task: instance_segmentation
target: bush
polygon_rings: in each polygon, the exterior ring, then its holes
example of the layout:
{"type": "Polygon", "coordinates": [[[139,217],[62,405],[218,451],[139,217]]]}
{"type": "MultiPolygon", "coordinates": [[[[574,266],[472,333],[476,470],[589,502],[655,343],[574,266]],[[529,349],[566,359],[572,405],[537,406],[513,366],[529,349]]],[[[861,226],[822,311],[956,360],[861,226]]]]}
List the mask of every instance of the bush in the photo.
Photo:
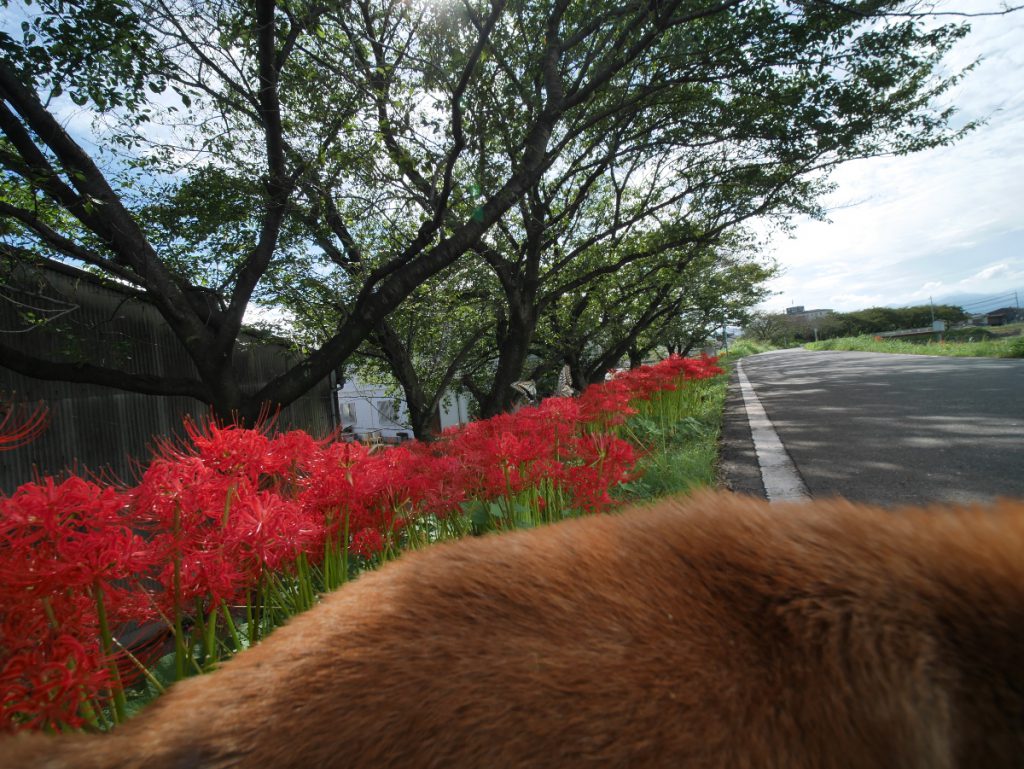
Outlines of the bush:
{"type": "Polygon", "coordinates": [[[758,341],[751,339],[744,338],[731,343],[728,352],[724,355],[728,359],[734,359],[778,349],[776,346],[768,342],[758,341]]]}
{"type": "Polygon", "coordinates": [[[985,341],[997,338],[997,335],[988,329],[976,327],[969,327],[950,330],[943,335],[947,341],[966,342],[972,342],[985,341]]]}

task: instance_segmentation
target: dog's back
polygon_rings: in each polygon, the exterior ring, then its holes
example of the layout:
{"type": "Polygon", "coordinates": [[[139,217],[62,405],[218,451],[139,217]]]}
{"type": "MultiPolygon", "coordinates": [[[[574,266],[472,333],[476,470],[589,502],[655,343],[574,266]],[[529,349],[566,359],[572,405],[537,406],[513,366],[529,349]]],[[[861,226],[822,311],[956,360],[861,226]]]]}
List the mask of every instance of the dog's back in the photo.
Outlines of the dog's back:
{"type": "Polygon", "coordinates": [[[710,495],[523,532],[458,542],[413,553],[349,585],[213,674],[181,683],[139,717],[110,735],[52,738],[23,736],[0,745],[0,767],[461,767],[918,767],[1024,767],[1024,505],[1015,502],[973,511],[883,511],[834,501],[775,506],[725,495],[710,495]]]}

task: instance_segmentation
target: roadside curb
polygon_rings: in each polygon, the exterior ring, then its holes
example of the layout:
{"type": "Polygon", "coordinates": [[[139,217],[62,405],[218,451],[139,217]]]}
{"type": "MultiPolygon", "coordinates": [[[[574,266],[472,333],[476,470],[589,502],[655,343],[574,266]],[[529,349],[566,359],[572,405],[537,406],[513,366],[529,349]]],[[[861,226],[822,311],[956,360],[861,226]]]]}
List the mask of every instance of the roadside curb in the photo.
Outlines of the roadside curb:
{"type": "Polygon", "coordinates": [[[733,492],[745,494],[763,499],[767,498],[740,387],[737,367],[734,362],[730,375],[724,409],[720,441],[719,478],[721,485],[733,492]]]}
{"type": "Polygon", "coordinates": [[[737,362],[736,372],[762,480],[769,501],[787,501],[808,499],[810,494],[806,484],[745,373],[741,362],[737,362]]]}

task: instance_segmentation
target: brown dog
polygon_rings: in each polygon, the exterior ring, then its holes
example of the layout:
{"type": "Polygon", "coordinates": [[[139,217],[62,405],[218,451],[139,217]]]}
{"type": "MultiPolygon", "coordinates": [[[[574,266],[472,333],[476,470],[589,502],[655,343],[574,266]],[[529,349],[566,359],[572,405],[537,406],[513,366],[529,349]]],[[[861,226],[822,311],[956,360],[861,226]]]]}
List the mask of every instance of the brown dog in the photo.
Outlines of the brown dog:
{"type": "Polygon", "coordinates": [[[682,767],[813,769],[844,767],[998,768],[1024,766],[1024,504],[1007,502],[985,509],[884,511],[837,501],[775,506],[731,495],[705,495],[519,533],[463,541],[413,553],[357,580],[211,675],[182,682],[136,719],[107,736],[19,736],[0,743],[1,767],[113,767],[157,769],[196,767],[682,767]]]}

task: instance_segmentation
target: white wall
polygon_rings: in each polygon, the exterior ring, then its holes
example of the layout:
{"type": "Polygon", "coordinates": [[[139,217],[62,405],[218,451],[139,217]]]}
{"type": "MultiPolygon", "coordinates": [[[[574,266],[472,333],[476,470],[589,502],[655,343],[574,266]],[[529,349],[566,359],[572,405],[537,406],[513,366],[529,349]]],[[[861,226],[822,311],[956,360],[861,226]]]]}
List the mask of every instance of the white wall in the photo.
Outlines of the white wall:
{"type": "MultiPolygon", "coordinates": [[[[389,388],[383,385],[370,384],[354,380],[346,380],[345,384],[338,392],[339,409],[341,413],[342,426],[357,434],[376,432],[381,437],[395,438],[401,432],[413,437],[407,409],[403,399],[399,396],[389,395],[389,388]],[[395,418],[388,418],[393,413],[395,418]]],[[[442,430],[452,426],[464,424],[469,421],[469,400],[467,396],[449,393],[442,400],[440,408],[440,421],[442,430]]]]}
{"type": "Polygon", "coordinates": [[[470,421],[469,416],[469,400],[468,396],[461,394],[448,393],[442,400],[440,407],[440,422],[442,430],[446,429],[453,426],[463,425],[470,421]]]}
{"type": "Polygon", "coordinates": [[[401,397],[390,396],[385,386],[364,383],[357,381],[347,380],[344,385],[338,392],[339,409],[343,428],[352,428],[352,432],[359,434],[375,432],[381,437],[398,437],[398,432],[406,433],[411,439],[412,430],[408,417],[408,412],[401,397]],[[388,418],[393,414],[394,418],[388,418]]]}

